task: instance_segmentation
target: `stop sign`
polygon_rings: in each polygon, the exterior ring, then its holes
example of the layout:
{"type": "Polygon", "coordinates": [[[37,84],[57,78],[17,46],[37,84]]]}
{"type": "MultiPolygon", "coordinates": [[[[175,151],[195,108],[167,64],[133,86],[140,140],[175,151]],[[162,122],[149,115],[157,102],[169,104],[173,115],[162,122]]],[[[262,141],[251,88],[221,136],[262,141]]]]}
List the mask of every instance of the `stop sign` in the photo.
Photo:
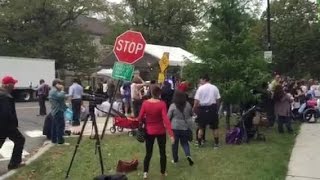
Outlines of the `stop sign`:
{"type": "Polygon", "coordinates": [[[144,52],[146,44],[145,40],[140,32],[132,31],[126,31],[126,32],[118,36],[116,39],[113,51],[118,60],[118,61],[129,64],[133,64],[139,60],[144,56],[144,52]]]}

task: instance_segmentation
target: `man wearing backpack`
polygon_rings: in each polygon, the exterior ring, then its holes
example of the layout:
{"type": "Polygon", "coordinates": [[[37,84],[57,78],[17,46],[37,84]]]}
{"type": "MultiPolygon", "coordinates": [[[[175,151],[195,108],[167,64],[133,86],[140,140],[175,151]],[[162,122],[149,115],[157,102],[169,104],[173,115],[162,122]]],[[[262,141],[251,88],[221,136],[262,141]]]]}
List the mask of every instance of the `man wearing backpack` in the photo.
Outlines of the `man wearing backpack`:
{"type": "Polygon", "coordinates": [[[38,89],[37,90],[38,99],[40,108],[40,112],[38,116],[45,116],[47,115],[46,111],[46,107],[45,103],[49,93],[49,87],[42,78],[40,81],[40,85],[38,89]]]}

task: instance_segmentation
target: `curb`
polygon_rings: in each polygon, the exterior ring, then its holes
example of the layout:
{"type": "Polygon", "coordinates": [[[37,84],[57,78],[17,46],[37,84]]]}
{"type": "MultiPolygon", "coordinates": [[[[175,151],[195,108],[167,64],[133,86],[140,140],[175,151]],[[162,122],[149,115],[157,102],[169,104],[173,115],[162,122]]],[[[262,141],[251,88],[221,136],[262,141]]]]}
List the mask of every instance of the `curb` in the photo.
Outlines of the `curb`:
{"type": "MultiPolygon", "coordinates": [[[[25,162],[26,166],[30,164],[36,160],[52,147],[55,145],[51,143],[46,144],[46,141],[43,146],[32,156],[25,162]]],[[[1,176],[0,175],[0,180],[4,180],[10,177],[15,174],[18,170],[17,168],[16,170],[12,170],[8,172],[1,176]]]]}

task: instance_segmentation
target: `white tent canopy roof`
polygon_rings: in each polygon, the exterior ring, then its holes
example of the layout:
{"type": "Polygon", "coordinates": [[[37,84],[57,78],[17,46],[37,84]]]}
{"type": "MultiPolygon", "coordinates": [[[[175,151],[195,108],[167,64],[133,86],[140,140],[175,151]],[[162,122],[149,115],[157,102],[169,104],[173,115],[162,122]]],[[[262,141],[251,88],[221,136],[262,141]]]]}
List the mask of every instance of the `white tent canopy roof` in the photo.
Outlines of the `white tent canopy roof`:
{"type": "Polygon", "coordinates": [[[101,69],[101,70],[97,72],[97,75],[109,76],[110,78],[112,75],[112,71],[114,70],[110,69],[101,69]]]}
{"type": "Polygon", "coordinates": [[[155,57],[156,58],[161,59],[163,55],[164,52],[168,52],[169,54],[169,65],[172,66],[185,66],[187,62],[201,63],[199,62],[201,62],[200,58],[193,54],[179,47],[161,46],[159,45],[147,44],[145,49],[145,53],[147,53],[155,57]]]}

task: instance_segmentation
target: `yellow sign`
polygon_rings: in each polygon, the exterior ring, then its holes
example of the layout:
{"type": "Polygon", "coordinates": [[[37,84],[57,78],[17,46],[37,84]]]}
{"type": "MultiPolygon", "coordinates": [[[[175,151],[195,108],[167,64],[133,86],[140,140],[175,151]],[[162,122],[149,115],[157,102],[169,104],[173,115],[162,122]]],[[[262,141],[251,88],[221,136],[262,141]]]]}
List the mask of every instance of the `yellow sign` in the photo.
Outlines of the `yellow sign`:
{"type": "Polygon", "coordinates": [[[162,57],[159,62],[160,68],[160,72],[163,73],[164,73],[164,71],[168,68],[169,64],[169,54],[168,52],[164,52],[162,57]]]}
{"type": "Polygon", "coordinates": [[[163,83],[165,80],[165,74],[163,73],[159,73],[158,78],[158,83],[163,83]]]}

